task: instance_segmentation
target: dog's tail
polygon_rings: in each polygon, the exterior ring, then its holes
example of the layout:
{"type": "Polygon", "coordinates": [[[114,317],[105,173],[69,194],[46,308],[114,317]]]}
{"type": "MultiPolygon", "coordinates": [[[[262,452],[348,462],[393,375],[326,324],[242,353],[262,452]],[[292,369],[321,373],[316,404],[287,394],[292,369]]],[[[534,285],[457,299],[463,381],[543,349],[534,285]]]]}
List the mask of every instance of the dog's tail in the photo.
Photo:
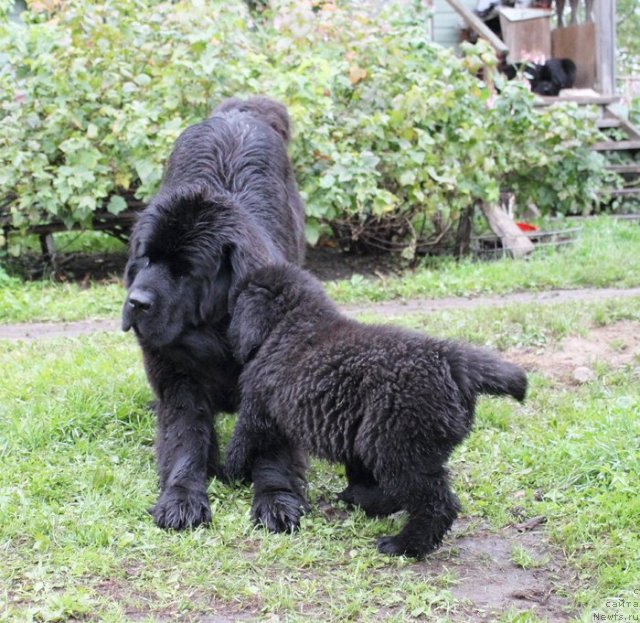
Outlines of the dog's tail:
{"type": "Polygon", "coordinates": [[[442,343],[442,353],[449,364],[453,378],[466,396],[473,400],[477,394],[502,395],[509,395],[522,402],[526,396],[527,386],[527,377],[523,369],[502,359],[495,353],[489,350],[470,346],[453,341],[442,343]]]}

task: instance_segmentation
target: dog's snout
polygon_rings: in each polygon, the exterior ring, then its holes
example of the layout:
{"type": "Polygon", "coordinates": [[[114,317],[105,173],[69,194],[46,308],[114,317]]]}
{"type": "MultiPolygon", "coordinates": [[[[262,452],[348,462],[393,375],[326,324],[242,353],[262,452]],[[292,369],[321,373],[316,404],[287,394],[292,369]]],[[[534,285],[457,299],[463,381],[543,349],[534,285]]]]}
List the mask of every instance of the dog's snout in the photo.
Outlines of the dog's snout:
{"type": "Polygon", "coordinates": [[[129,307],[133,310],[141,312],[147,312],[153,305],[153,296],[149,291],[138,289],[134,289],[129,295],[127,302],[129,307]]]}

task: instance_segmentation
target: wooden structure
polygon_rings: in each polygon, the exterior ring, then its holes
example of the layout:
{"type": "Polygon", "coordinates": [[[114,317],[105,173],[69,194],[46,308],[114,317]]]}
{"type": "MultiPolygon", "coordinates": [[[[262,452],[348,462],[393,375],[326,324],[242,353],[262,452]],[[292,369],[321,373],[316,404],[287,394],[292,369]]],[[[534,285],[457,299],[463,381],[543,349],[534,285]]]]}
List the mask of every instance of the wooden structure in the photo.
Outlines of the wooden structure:
{"type": "MultiPolygon", "coordinates": [[[[513,62],[526,58],[527,50],[533,56],[542,49],[545,58],[570,58],[576,65],[576,79],[574,88],[562,90],[558,96],[550,97],[539,96],[538,106],[547,106],[559,101],[570,101],[586,105],[600,106],[600,117],[597,124],[601,130],[616,129],[615,138],[594,144],[593,149],[602,152],[629,152],[634,155],[640,152],[640,130],[630,123],[616,104],[621,100],[616,89],[616,0],[568,0],[554,0],[552,7],[555,11],[555,28],[551,29],[550,12],[543,9],[528,9],[528,11],[539,11],[542,19],[536,21],[536,28],[519,28],[517,23],[509,22],[509,9],[501,9],[500,20],[504,37],[497,37],[473,11],[478,0],[434,0],[434,39],[446,45],[451,41],[452,35],[446,36],[444,27],[454,28],[450,16],[451,10],[455,11],[460,21],[491,44],[500,58],[513,62]],[[438,18],[439,7],[446,19],[438,18]],[[449,6],[449,11],[441,9],[444,2],[449,6]]],[[[508,215],[500,206],[483,207],[483,211],[494,232],[501,238],[505,249],[513,247],[515,254],[527,253],[527,245],[523,236],[515,242],[513,236],[519,233],[507,225],[508,232],[504,228],[508,215]]],[[[631,159],[630,163],[610,165],[608,169],[622,176],[625,181],[624,187],[610,191],[612,195],[621,197],[640,196],[640,163],[631,159]]],[[[513,16],[519,10],[511,9],[513,16]]]]}
{"type": "MultiPolygon", "coordinates": [[[[556,27],[550,34],[551,40],[540,44],[539,37],[530,44],[531,52],[535,51],[542,45],[552,58],[572,58],[578,67],[578,87],[592,89],[601,96],[615,97],[616,62],[615,55],[616,29],[615,18],[615,0],[580,0],[583,5],[577,0],[570,1],[569,24],[565,27],[565,0],[555,0],[556,27]]],[[[434,16],[431,28],[433,40],[444,45],[455,45],[459,39],[461,22],[491,43],[499,55],[504,56],[514,45],[526,50],[526,38],[531,36],[531,27],[524,28],[517,32],[508,33],[504,41],[488,29],[485,24],[473,11],[478,0],[434,0],[434,16]]],[[[547,17],[550,13],[543,9],[509,9],[505,7],[501,11],[501,24],[508,20],[515,24],[514,15],[519,11],[526,11],[529,20],[534,16],[535,11],[539,11],[540,17],[547,17]]]]}
{"type": "Polygon", "coordinates": [[[532,9],[505,8],[500,11],[499,17],[503,40],[509,51],[507,57],[507,63],[514,63],[528,60],[531,56],[548,59],[552,57],[551,46],[551,17],[554,13],[550,10],[532,9]]]}

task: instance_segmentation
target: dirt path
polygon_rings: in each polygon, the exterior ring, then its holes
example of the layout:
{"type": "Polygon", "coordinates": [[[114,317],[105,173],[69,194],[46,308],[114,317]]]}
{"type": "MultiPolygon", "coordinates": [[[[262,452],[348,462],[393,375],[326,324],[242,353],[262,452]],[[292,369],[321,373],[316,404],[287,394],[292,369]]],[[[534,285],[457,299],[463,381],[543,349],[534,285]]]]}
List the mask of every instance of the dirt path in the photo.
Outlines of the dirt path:
{"type": "MultiPolygon", "coordinates": [[[[582,301],[586,302],[640,296],[640,287],[624,289],[607,288],[601,289],[594,288],[570,290],[555,290],[540,292],[523,292],[498,296],[452,297],[437,299],[413,299],[402,301],[391,301],[340,306],[347,315],[354,316],[365,313],[375,313],[387,318],[391,318],[413,313],[421,313],[451,309],[471,309],[484,306],[499,307],[515,303],[551,304],[575,301],[582,301]]],[[[0,339],[17,340],[27,340],[60,337],[72,337],[99,332],[115,332],[120,330],[119,319],[105,319],[50,323],[24,323],[0,325],[0,339]]]]}

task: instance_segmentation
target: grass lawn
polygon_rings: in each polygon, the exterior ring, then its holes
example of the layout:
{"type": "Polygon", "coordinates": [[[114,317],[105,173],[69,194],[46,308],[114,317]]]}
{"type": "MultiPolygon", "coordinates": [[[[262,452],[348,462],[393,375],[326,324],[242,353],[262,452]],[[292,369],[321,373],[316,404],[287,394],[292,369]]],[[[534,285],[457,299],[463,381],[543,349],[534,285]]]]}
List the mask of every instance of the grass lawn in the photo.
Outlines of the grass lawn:
{"type": "MultiPolygon", "coordinates": [[[[146,512],[157,494],[153,454],[154,424],[139,351],[131,336],[114,334],[24,343],[0,342],[0,611],[0,621],[63,621],[198,620],[339,621],[348,620],[505,621],[522,622],[544,620],[532,601],[520,600],[517,606],[481,613],[472,599],[460,594],[466,569],[459,562],[465,543],[496,538],[499,545],[508,524],[543,516],[547,521],[532,533],[544,549],[530,540],[511,540],[502,576],[548,574],[550,587],[574,620],[591,621],[591,611],[605,612],[602,599],[614,595],[633,597],[640,585],[640,499],[638,495],[640,418],[640,360],[617,369],[603,362],[594,367],[595,379],[579,386],[532,372],[530,398],[523,406],[508,400],[482,399],[474,431],[452,461],[453,482],[463,504],[463,514],[447,544],[425,562],[387,558],[375,552],[374,537],[398,529],[403,517],[371,520],[334,502],[345,481],[341,468],[314,461],[309,477],[309,496],[314,509],[298,534],[274,536],[253,528],[248,517],[251,490],[210,483],[213,525],[185,533],[164,533],[155,527],[146,512]]],[[[585,305],[580,303],[442,312],[403,318],[401,323],[438,334],[457,336],[515,352],[529,349],[545,356],[566,336],[588,336],[594,328],[625,321],[640,329],[640,298],[585,305]]],[[[608,285],[622,279],[640,259],[612,251],[612,260],[591,267],[608,285]]],[[[584,242],[562,255],[521,263],[520,273],[531,270],[540,276],[562,258],[591,253],[584,242]]],[[[629,251],[626,241],[638,241],[638,227],[609,224],[599,226],[629,251]]],[[[482,265],[450,265],[443,269],[463,281],[490,269],[482,265]]],[[[231,415],[218,421],[224,441],[234,425],[231,415]]],[[[532,278],[522,278],[512,289],[533,285],[532,278]]],[[[578,280],[534,285],[586,285],[578,280]]],[[[507,268],[497,263],[489,265],[498,272],[507,268]]],[[[417,283],[419,272],[405,283],[417,283]]]]}
{"type": "MultiPolygon", "coordinates": [[[[576,244],[558,251],[541,249],[528,259],[516,261],[508,259],[490,262],[456,261],[440,258],[424,260],[423,265],[400,276],[370,279],[357,275],[351,279],[327,283],[328,293],[338,302],[349,303],[420,297],[434,298],[457,295],[494,294],[528,290],[541,290],[557,288],[604,287],[628,287],[640,285],[640,227],[639,223],[617,222],[604,216],[586,224],[576,244]]],[[[47,282],[24,283],[3,276],[0,268],[0,323],[33,321],[76,320],[118,316],[125,292],[118,283],[96,284],[86,289],[74,284],[55,284],[47,282]]]]}

